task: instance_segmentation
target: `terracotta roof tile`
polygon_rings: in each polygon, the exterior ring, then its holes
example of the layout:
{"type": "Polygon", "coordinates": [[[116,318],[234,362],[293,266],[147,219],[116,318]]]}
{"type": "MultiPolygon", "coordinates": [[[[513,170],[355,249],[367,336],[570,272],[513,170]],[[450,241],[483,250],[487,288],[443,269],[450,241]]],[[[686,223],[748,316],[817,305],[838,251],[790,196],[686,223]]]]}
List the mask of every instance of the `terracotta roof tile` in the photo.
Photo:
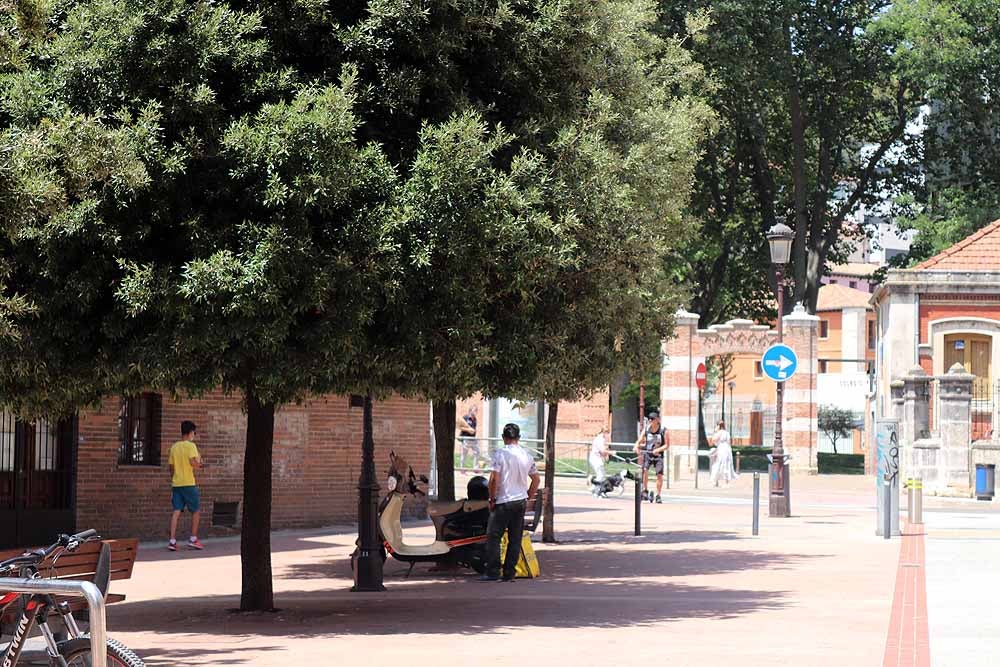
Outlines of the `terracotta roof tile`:
{"type": "Polygon", "coordinates": [[[839,310],[846,308],[861,308],[870,309],[869,299],[871,295],[867,292],[836,284],[830,284],[820,287],[817,300],[817,312],[839,310]]]}
{"type": "Polygon", "coordinates": [[[922,262],[913,268],[920,269],[961,271],[1000,271],[1000,220],[997,220],[938,254],[922,262]]]}

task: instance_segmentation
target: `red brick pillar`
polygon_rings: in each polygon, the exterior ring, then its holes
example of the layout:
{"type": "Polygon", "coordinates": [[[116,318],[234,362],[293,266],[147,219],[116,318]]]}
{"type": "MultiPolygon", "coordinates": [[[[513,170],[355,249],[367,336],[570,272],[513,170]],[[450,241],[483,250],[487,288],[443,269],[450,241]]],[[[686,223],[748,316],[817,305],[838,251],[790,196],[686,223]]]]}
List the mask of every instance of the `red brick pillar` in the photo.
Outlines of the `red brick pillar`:
{"type": "Polygon", "coordinates": [[[785,383],[783,440],[785,451],[793,456],[790,465],[792,469],[816,473],[818,444],[817,389],[818,356],[817,335],[819,318],[806,312],[799,304],[790,315],[784,317],[784,342],[796,353],[798,365],[795,375],[785,383]]]}
{"type": "Polygon", "coordinates": [[[697,449],[698,395],[694,377],[695,369],[702,360],[702,344],[697,330],[699,315],[680,310],[675,315],[676,324],[674,337],[663,342],[662,349],[664,355],[661,371],[660,403],[662,421],[670,437],[671,449],[697,449]]]}

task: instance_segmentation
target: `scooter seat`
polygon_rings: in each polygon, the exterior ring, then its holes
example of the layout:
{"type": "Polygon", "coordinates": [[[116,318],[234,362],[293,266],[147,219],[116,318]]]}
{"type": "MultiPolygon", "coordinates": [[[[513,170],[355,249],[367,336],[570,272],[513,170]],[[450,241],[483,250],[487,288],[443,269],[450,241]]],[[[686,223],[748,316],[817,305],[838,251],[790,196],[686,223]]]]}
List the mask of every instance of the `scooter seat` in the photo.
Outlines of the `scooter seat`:
{"type": "Polygon", "coordinates": [[[452,549],[446,542],[438,541],[428,544],[418,545],[400,544],[394,548],[394,552],[400,556],[433,556],[446,554],[452,549]]]}
{"type": "Polygon", "coordinates": [[[430,516],[444,516],[455,512],[461,509],[466,501],[463,500],[448,502],[449,501],[438,502],[430,502],[428,505],[428,512],[430,516]]]}

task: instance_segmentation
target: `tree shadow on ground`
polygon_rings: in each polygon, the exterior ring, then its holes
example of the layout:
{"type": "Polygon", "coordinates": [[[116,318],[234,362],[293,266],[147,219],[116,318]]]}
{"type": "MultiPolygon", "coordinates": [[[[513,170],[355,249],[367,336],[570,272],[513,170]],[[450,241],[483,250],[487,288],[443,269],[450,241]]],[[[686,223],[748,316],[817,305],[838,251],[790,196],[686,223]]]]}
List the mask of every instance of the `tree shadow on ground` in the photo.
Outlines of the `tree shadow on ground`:
{"type": "MultiPolygon", "coordinates": [[[[338,526],[314,530],[304,533],[300,531],[284,533],[280,532],[272,535],[272,553],[304,551],[350,545],[352,549],[356,535],[351,527],[338,526]]],[[[238,536],[221,539],[204,539],[206,548],[202,551],[187,549],[184,543],[186,539],[177,538],[181,548],[176,552],[167,551],[165,540],[160,544],[152,541],[141,543],[137,556],[137,562],[151,562],[176,560],[186,558],[202,558],[240,555],[240,540],[238,536]]]]}
{"type": "Polygon", "coordinates": [[[257,646],[248,648],[230,647],[215,649],[202,647],[194,648],[178,648],[174,647],[145,649],[136,651],[147,667],[160,667],[175,666],[179,664],[201,664],[208,663],[214,665],[240,665],[252,663],[253,659],[240,655],[247,653],[270,652],[284,650],[279,646],[270,646],[262,647],[257,646]]]}
{"type": "MultiPolygon", "coordinates": [[[[117,632],[144,631],[167,635],[192,633],[225,636],[234,641],[240,636],[334,637],[362,634],[389,635],[401,632],[426,634],[491,633],[522,627],[555,628],[609,628],[627,624],[645,626],[681,619],[730,618],[784,606],[785,593],[682,584],[668,579],[762,568],[790,567],[814,556],[731,550],[634,548],[624,552],[613,547],[585,548],[581,543],[547,546],[539,555],[543,576],[535,580],[520,580],[513,583],[480,583],[472,573],[442,578],[419,574],[407,580],[401,578],[407,566],[397,562],[387,564],[385,593],[349,593],[346,562],[303,566],[297,576],[326,576],[337,589],[325,591],[291,591],[278,593],[276,601],[283,611],[273,614],[232,614],[226,611],[238,605],[238,596],[213,596],[120,603],[109,610],[111,627],[117,632]]],[[[173,656],[166,648],[156,655],[173,656]]]]}
{"type": "MultiPolygon", "coordinates": [[[[633,626],[649,626],[680,619],[725,619],[784,606],[785,593],[687,585],[658,581],[618,580],[593,581],[579,580],[567,586],[551,580],[519,581],[512,584],[468,582],[416,582],[406,585],[394,582],[386,592],[358,594],[344,589],[334,591],[288,592],[279,595],[280,613],[235,615],[227,611],[238,604],[238,596],[210,596],[185,600],[181,612],[177,601],[155,601],[117,605],[111,624],[117,632],[143,631],[166,635],[196,633],[225,637],[238,643],[240,635],[303,638],[360,635],[500,633],[513,628],[614,628],[626,623],[633,626]]],[[[166,648],[154,652],[169,657],[174,651],[166,648]]]]}
{"type": "Polygon", "coordinates": [[[621,532],[586,530],[565,530],[556,532],[557,544],[603,544],[614,543],[631,545],[636,544],[672,544],[699,543],[726,540],[744,540],[745,536],[737,532],[708,530],[644,531],[642,535],[638,536],[633,535],[630,529],[623,527],[621,532]]]}

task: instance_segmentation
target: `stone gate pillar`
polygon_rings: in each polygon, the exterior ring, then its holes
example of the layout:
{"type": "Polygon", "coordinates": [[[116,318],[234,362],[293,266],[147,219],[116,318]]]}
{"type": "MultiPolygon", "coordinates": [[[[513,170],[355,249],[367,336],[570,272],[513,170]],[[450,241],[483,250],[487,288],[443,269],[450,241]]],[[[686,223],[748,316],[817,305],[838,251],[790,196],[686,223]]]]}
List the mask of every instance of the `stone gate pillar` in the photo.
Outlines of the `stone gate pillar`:
{"type": "Polygon", "coordinates": [[[698,419],[698,392],[693,375],[702,355],[700,338],[696,335],[699,316],[681,309],[675,315],[675,330],[674,337],[663,342],[663,357],[661,371],[660,400],[662,423],[669,433],[671,448],[696,449],[698,445],[697,431],[698,419]]]}
{"type": "Polygon", "coordinates": [[[941,442],[941,454],[939,458],[939,483],[952,491],[967,495],[971,492],[970,462],[971,442],[971,404],[974,375],[967,373],[961,364],[955,363],[945,375],[938,377],[940,415],[938,420],[941,442]]]}
{"type": "Polygon", "coordinates": [[[819,317],[808,314],[801,305],[797,305],[791,314],[784,317],[784,343],[793,349],[798,359],[798,367],[794,376],[785,382],[783,440],[785,451],[793,456],[790,465],[792,469],[816,473],[818,469],[817,462],[818,440],[818,419],[816,407],[817,390],[818,354],[817,337],[819,317]]]}

